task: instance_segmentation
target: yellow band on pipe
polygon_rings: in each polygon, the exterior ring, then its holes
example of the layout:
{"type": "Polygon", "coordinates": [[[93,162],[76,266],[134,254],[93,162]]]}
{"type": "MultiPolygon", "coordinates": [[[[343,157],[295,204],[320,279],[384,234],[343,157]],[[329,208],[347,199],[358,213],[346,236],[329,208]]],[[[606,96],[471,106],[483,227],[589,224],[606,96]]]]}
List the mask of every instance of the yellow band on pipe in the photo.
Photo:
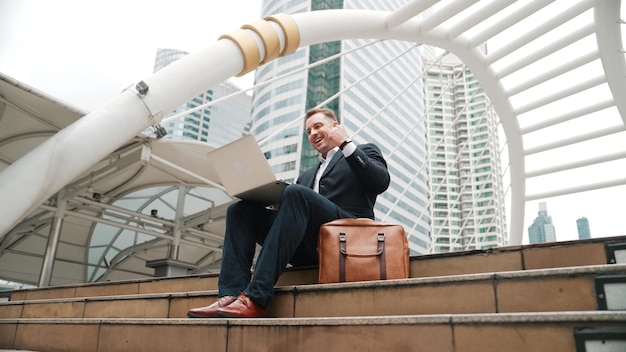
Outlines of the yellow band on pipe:
{"type": "Polygon", "coordinates": [[[256,42],[251,34],[242,29],[240,29],[230,33],[220,36],[219,39],[228,39],[234,42],[239,48],[243,56],[244,62],[244,66],[242,71],[235,76],[239,77],[242,76],[258,67],[260,59],[260,52],[256,42]]]}
{"type": "Polygon", "coordinates": [[[277,14],[272,16],[266,17],[265,20],[274,22],[278,24],[282,29],[285,35],[285,45],[279,56],[281,57],[294,52],[298,49],[300,42],[300,36],[299,29],[296,22],[294,21],[292,17],[286,14],[277,14]]]}
{"type": "Polygon", "coordinates": [[[278,35],[272,26],[267,21],[263,20],[259,20],[250,24],[244,25],[241,29],[249,29],[254,31],[261,39],[265,48],[265,54],[263,59],[260,63],[261,65],[265,63],[275,59],[279,57],[280,51],[280,44],[278,35]]]}

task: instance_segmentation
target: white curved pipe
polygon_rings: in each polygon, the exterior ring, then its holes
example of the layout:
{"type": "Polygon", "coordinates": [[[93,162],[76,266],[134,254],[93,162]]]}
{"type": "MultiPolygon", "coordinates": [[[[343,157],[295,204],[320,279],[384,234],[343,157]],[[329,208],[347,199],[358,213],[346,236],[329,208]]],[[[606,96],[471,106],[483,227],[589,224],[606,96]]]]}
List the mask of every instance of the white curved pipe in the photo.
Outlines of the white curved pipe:
{"type": "Polygon", "coordinates": [[[626,125],[626,99],[621,98],[626,95],[626,60],[622,44],[621,29],[621,22],[620,15],[621,1],[598,1],[594,12],[595,18],[595,22],[598,28],[596,37],[607,82],[612,93],[613,97],[621,97],[615,101],[616,106],[625,125],[626,125]]]}
{"type": "Polygon", "coordinates": [[[509,145],[513,189],[512,198],[511,244],[521,244],[524,213],[523,198],[525,189],[523,148],[519,128],[509,101],[493,70],[486,62],[484,55],[462,36],[450,40],[446,32],[436,29],[425,32],[421,31],[419,19],[413,18],[403,23],[388,23],[395,18],[391,12],[366,10],[327,10],[285,15],[278,15],[271,22],[270,28],[264,24],[253,24],[229,35],[203,50],[185,57],[145,79],[150,91],[141,99],[134,90],[127,90],[104,106],[89,114],[49,139],[0,173],[0,193],[12,202],[0,202],[0,233],[5,233],[33,209],[74,179],[175,108],[214,85],[230,77],[255,69],[265,57],[260,45],[266,45],[280,45],[280,54],[292,52],[298,48],[324,42],[347,39],[367,38],[404,40],[441,47],[461,58],[473,72],[491,99],[501,119],[509,145]],[[269,38],[277,33],[279,38],[269,38]]]}
{"type": "Polygon", "coordinates": [[[144,97],[140,98],[134,88],[126,90],[112,100],[60,131],[0,172],[0,193],[2,197],[0,204],[0,234],[6,233],[36,207],[44,202],[70,182],[150,126],[159,122],[160,118],[185,102],[193,98],[210,86],[218,84],[241,71],[243,60],[240,50],[234,43],[228,40],[220,40],[205,49],[181,59],[144,80],[150,89],[144,97]]]}
{"type": "Polygon", "coordinates": [[[525,163],[523,142],[516,116],[510,101],[496,74],[480,50],[472,46],[470,40],[462,36],[450,40],[444,30],[435,29],[422,33],[419,19],[413,18],[389,30],[387,23],[390,13],[380,11],[362,10],[328,10],[293,14],[293,18],[298,24],[301,34],[301,47],[323,42],[341,39],[369,38],[402,40],[439,47],[456,55],[472,72],[490,98],[500,119],[507,139],[511,173],[511,215],[509,236],[509,245],[522,244],[525,207],[524,200],[526,187],[525,180],[525,163]]]}

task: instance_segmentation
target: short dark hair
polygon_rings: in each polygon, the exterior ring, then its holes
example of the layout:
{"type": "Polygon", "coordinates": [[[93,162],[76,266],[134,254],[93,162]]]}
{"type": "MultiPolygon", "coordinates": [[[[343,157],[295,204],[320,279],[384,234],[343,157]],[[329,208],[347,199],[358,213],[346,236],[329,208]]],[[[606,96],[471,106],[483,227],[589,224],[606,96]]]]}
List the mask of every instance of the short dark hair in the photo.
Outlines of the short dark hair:
{"type": "Polygon", "coordinates": [[[321,113],[330,118],[336,121],[338,120],[336,115],[334,111],[330,109],[326,108],[315,108],[307,111],[305,117],[305,122],[310,117],[318,113],[321,113]]]}

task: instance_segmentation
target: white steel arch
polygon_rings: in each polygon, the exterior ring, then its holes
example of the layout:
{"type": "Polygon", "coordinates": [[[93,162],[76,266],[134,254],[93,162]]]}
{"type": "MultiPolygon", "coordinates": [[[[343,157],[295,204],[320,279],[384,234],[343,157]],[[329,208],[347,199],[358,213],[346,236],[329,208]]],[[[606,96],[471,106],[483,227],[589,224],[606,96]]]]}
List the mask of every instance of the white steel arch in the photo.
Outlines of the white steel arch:
{"type": "MultiPolygon", "coordinates": [[[[542,151],[525,149],[523,138],[533,127],[520,127],[519,116],[602,84],[608,84],[613,94],[602,103],[588,105],[591,112],[610,106],[617,106],[623,124],[542,147],[544,151],[561,146],[623,132],[626,121],[626,102],[622,98],[626,92],[625,67],[619,24],[620,1],[585,0],[577,2],[559,1],[563,9],[559,14],[518,35],[492,53],[484,54],[477,48],[483,43],[550,5],[552,1],[545,0],[527,1],[520,5],[513,1],[484,2],[453,0],[438,6],[436,0],[415,0],[393,12],[358,10],[332,10],[273,16],[245,26],[204,49],[180,60],[144,80],[148,91],[139,86],[130,87],[103,107],[87,115],[49,139],[0,173],[0,194],[6,195],[0,203],[0,233],[4,234],[36,207],[93,165],[134,137],[146,128],[159,122],[163,115],[204,90],[234,75],[241,75],[274,58],[291,53],[299,47],[334,40],[362,38],[397,39],[441,47],[458,56],[473,72],[489,96],[502,122],[508,143],[512,193],[510,244],[520,244],[522,240],[525,201],[547,195],[527,195],[526,186],[530,174],[526,172],[526,156],[542,151]],[[585,35],[596,34],[597,50],[605,72],[602,76],[582,79],[580,84],[565,88],[542,99],[515,106],[511,98],[566,71],[561,68],[549,68],[546,73],[528,79],[526,85],[506,88],[502,79],[541,59],[545,55],[558,50],[561,44],[585,35]],[[578,31],[545,46],[542,50],[511,59],[523,47],[570,20],[589,11],[594,11],[594,22],[578,31]],[[517,5],[516,9],[505,15],[493,17],[517,5]],[[479,25],[490,20],[490,24],[484,28],[479,25]],[[508,64],[499,64],[511,58],[508,64]]],[[[583,185],[559,192],[574,192],[626,184],[626,178],[583,185]]],[[[564,68],[574,68],[594,59],[593,55],[574,59],[564,68]]],[[[566,119],[586,113],[583,108],[554,119],[566,119]]],[[[607,159],[600,155],[589,159],[584,163],[597,164],[607,159]]],[[[573,163],[562,167],[569,170],[580,165],[573,163]]],[[[614,154],[616,159],[622,159],[624,154],[614,154]]],[[[552,172],[540,169],[536,174],[552,172]]]]}

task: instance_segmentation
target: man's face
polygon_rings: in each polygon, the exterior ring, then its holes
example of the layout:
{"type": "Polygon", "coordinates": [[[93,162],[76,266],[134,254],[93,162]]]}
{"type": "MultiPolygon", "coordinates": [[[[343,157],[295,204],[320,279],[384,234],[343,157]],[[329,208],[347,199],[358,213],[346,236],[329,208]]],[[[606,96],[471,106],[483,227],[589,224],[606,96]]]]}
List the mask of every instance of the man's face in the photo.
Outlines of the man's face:
{"type": "Polygon", "coordinates": [[[338,122],[326,116],[322,113],[316,113],[308,118],[306,121],[306,130],[309,143],[320,153],[325,157],[327,152],[336,146],[334,142],[329,137],[329,132],[338,122]]]}

